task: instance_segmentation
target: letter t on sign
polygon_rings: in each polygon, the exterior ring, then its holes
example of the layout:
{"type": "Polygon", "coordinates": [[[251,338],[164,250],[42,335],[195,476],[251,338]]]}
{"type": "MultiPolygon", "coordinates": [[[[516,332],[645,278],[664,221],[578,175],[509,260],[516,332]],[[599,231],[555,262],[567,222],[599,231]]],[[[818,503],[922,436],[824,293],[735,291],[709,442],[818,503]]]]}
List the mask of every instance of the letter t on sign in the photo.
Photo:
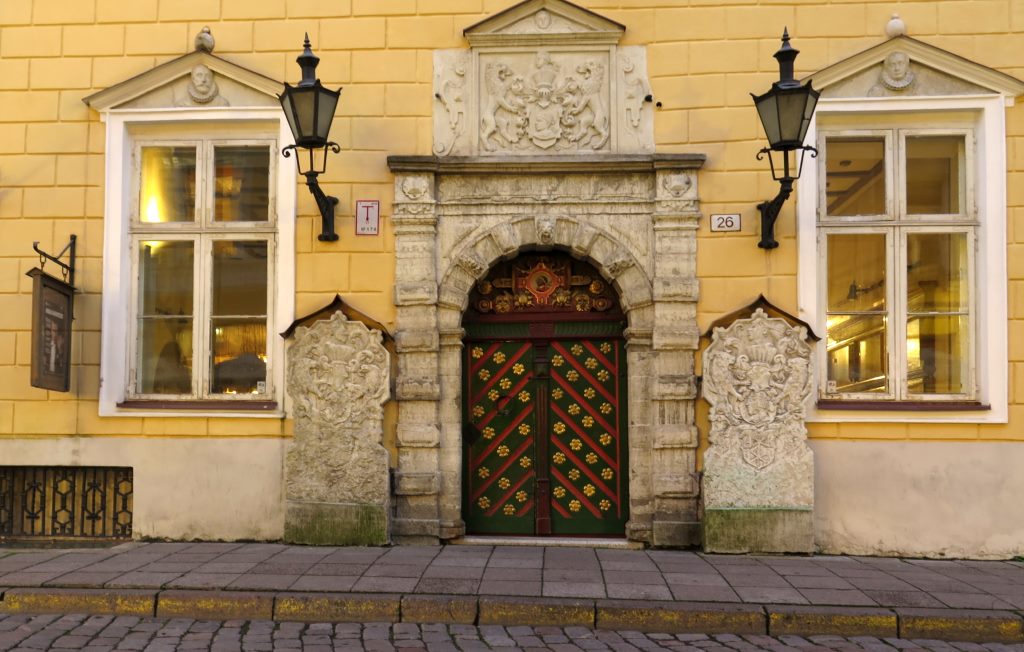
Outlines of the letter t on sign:
{"type": "Polygon", "coordinates": [[[380,220],[378,200],[357,200],[356,205],[356,235],[378,235],[380,220]]]}

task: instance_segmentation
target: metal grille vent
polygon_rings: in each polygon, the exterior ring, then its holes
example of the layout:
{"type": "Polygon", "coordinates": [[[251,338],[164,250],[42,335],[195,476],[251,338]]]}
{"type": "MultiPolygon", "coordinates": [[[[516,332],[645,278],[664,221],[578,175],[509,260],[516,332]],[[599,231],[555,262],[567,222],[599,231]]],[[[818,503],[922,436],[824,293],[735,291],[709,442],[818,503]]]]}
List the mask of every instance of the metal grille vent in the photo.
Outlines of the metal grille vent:
{"type": "Polygon", "coordinates": [[[127,467],[62,467],[0,466],[0,540],[49,538],[54,539],[129,539],[132,531],[133,471],[127,467]]]}

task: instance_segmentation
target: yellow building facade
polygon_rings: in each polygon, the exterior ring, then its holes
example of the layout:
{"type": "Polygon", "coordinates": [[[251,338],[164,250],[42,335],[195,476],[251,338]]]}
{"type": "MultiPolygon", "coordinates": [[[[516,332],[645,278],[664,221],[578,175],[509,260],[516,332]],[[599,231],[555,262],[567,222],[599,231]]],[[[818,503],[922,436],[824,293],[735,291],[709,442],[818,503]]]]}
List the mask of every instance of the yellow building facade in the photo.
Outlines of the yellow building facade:
{"type": "MultiPolygon", "coordinates": [[[[437,543],[475,534],[613,536],[659,546],[700,546],[703,508],[700,472],[713,426],[699,387],[708,329],[763,295],[776,312],[812,330],[810,395],[802,418],[813,454],[813,549],[833,553],[1009,558],[1024,551],[1024,266],[1024,55],[1024,3],[1014,0],[919,2],[688,0],[221,0],[11,0],[0,4],[0,468],[0,536],[91,536],[85,531],[32,525],[36,511],[57,524],[55,494],[97,500],[83,469],[113,469],[102,500],[111,529],[95,536],[274,541],[285,537],[295,432],[291,342],[277,334],[341,296],[346,306],[386,329],[393,367],[381,438],[392,477],[383,503],[386,540],[437,543]],[[624,384],[592,404],[621,446],[615,453],[584,425],[562,454],[554,431],[587,401],[552,403],[518,424],[546,431],[518,479],[542,494],[497,491],[512,511],[484,508],[472,482],[499,452],[472,419],[478,382],[482,398],[520,349],[499,343],[532,339],[534,368],[577,355],[581,374],[608,370],[624,384]],[[754,157],[767,143],[751,99],[779,79],[775,54],[784,26],[798,50],[796,74],[823,91],[806,142],[816,147],[778,221],[776,249],[762,249],[758,204],[779,192],[766,161],[754,157]],[[337,203],[337,241],[320,241],[321,212],[282,148],[292,140],[275,94],[300,76],[295,62],[307,34],[320,61],[316,74],[327,88],[343,88],[329,136],[339,144],[319,182],[337,203]],[[69,392],[33,388],[33,279],[26,274],[41,263],[32,246],[58,253],[77,236],[69,392]],[[512,328],[569,319],[560,313],[501,319],[499,290],[537,282],[532,302],[554,301],[563,282],[565,311],[591,314],[571,337],[512,328]],[[611,518],[591,492],[604,493],[618,515],[609,526],[574,526],[573,515],[593,497],[593,522],[611,518]],[[379,233],[357,234],[357,202],[379,202],[379,233]],[[243,358],[258,366],[258,381],[234,381],[226,362],[243,358]],[[578,454],[582,480],[559,475],[557,456],[578,454]],[[159,358],[173,348],[176,364],[160,367],[159,358]],[[528,525],[490,525],[504,515],[528,525]],[[911,75],[891,72],[901,56],[911,75]]],[[[555,367],[543,366],[544,385],[524,390],[533,402],[560,383],[555,367]]],[[[504,418],[513,394],[480,405],[504,418]]]]}

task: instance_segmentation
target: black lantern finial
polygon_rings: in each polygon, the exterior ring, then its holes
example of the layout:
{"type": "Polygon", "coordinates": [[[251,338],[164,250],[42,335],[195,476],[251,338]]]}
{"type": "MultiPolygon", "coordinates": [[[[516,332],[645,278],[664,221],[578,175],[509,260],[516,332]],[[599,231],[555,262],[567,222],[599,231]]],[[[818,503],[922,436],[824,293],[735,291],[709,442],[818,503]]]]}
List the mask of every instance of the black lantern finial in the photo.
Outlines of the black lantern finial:
{"type": "Polygon", "coordinates": [[[780,182],[780,192],[774,199],[760,203],[757,207],[761,214],[761,239],[757,246],[766,249],[778,248],[778,243],[774,238],[774,226],[782,206],[792,193],[793,183],[800,176],[804,156],[809,150],[814,158],[818,152],[814,147],[803,144],[820,93],[813,89],[810,82],[802,86],[794,76],[794,63],[799,51],[791,46],[788,30],[784,28],[781,46],[774,56],[779,63],[779,80],[773,83],[769,91],[759,96],[751,94],[769,143],[768,147],[762,149],[757,155],[758,160],[768,157],[774,180],[780,182]],[[777,173],[773,152],[781,153],[782,160],[782,176],[777,173]],[[800,159],[791,161],[790,155],[797,150],[801,150],[800,159]],[[792,171],[794,166],[796,170],[795,176],[792,171]]]}
{"type": "Polygon", "coordinates": [[[284,85],[284,90],[279,99],[296,143],[283,148],[282,153],[288,158],[294,150],[299,173],[306,177],[307,184],[317,203],[322,219],[322,232],[317,238],[322,241],[336,241],[338,237],[334,230],[334,216],[338,198],[326,196],[319,186],[317,177],[326,170],[327,151],[340,152],[340,145],[329,140],[329,133],[341,90],[333,91],[323,87],[316,75],[316,69],[320,59],[312,51],[308,34],[306,32],[301,55],[296,60],[300,66],[302,77],[296,86],[284,85]]]}

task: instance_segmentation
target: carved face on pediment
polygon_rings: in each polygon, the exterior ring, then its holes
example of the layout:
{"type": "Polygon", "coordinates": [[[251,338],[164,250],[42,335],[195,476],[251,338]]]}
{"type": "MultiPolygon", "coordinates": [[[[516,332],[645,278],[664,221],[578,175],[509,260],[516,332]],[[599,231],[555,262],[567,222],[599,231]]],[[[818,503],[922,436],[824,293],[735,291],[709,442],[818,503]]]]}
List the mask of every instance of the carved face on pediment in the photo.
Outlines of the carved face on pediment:
{"type": "Polygon", "coordinates": [[[909,97],[990,94],[1018,95],[1024,92],[1024,83],[1001,72],[971,61],[955,54],[906,36],[900,35],[845,59],[811,75],[810,79],[826,98],[909,97]]]}
{"type": "Polygon", "coordinates": [[[196,50],[119,83],[84,99],[87,105],[97,110],[151,108],[258,107],[278,106],[276,93],[280,92],[281,83],[203,50],[196,50]]]}

